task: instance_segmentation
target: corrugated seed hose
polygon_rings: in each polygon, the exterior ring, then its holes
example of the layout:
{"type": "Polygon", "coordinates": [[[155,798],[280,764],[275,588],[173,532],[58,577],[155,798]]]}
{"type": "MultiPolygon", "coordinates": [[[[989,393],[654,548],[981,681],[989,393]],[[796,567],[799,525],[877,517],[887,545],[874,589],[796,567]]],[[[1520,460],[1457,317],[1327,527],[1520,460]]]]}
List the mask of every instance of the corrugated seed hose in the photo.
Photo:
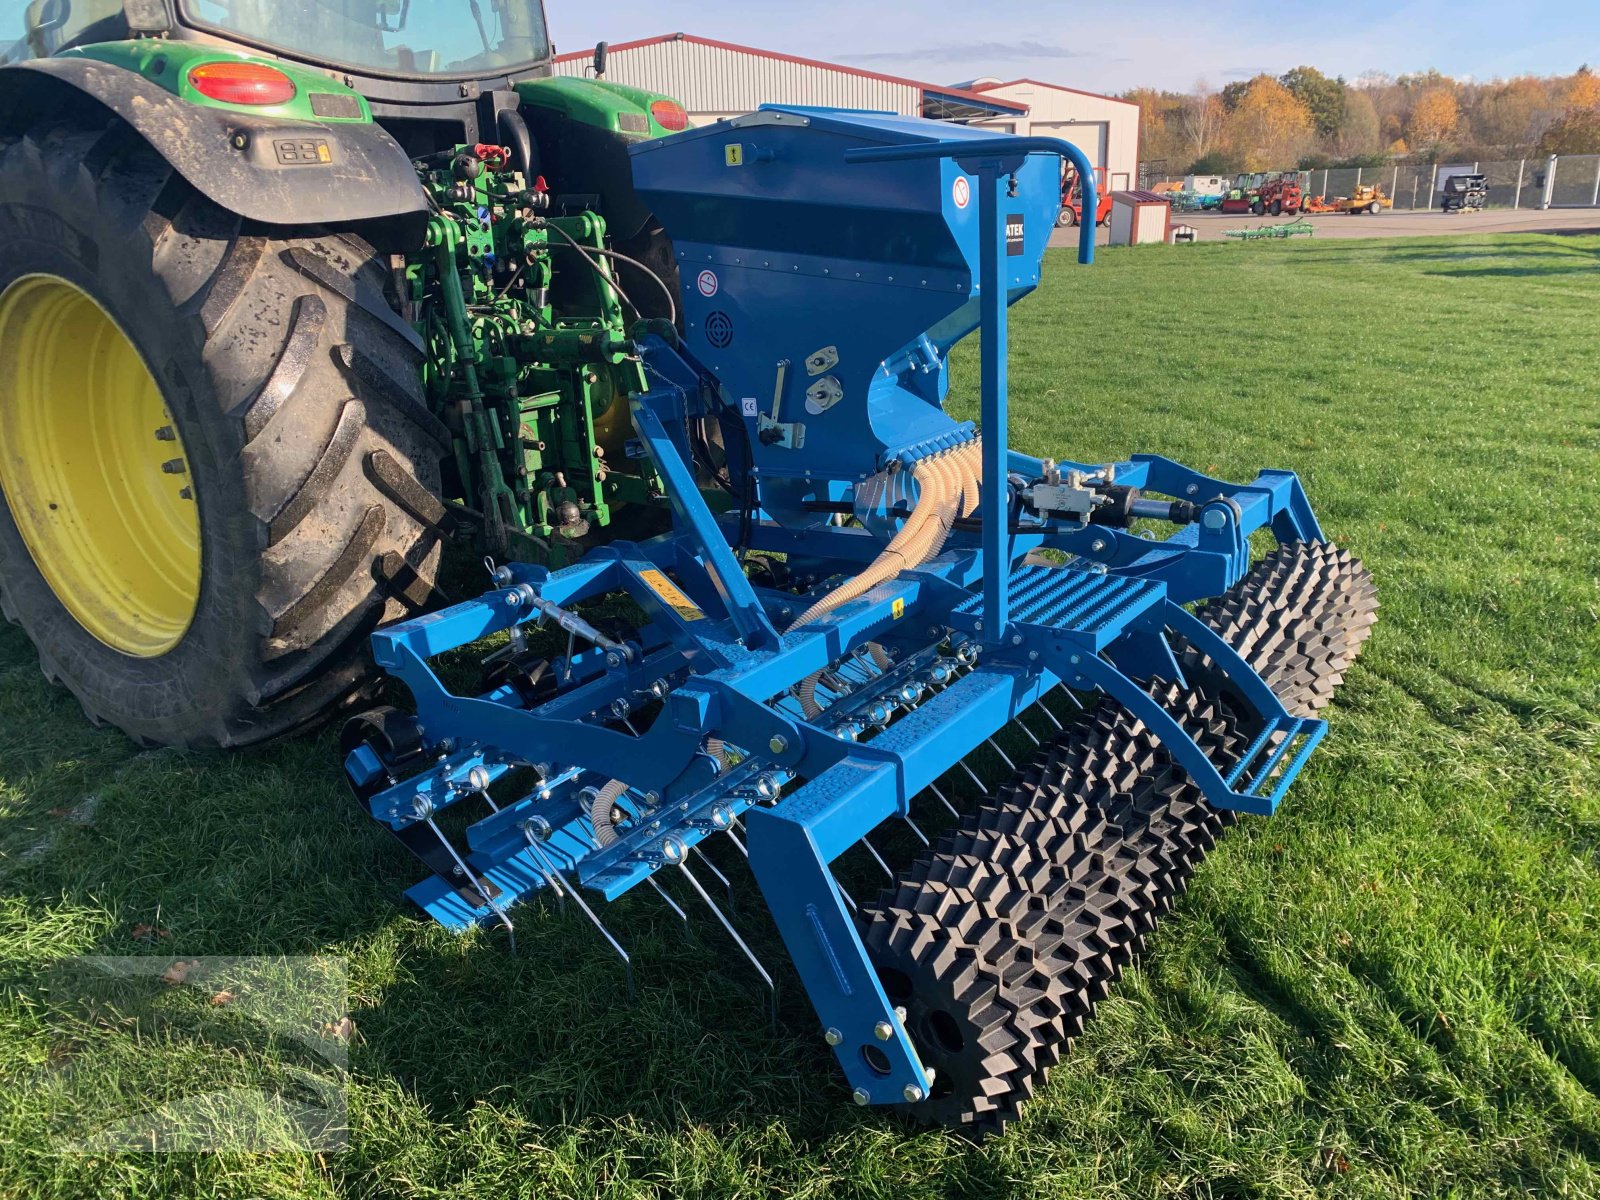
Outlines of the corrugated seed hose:
{"type": "Polygon", "coordinates": [[[602,847],[609,846],[617,840],[612,814],[617,802],[628,790],[627,784],[619,780],[612,780],[599,790],[590,806],[590,815],[594,830],[596,842],[602,847]]]}
{"type": "MultiPolygon", "coordinates": [[[[977,506],[981,469],[981,440],[975,440],[919,461],[912,470],[920,491],[918,502],[903,526],[883,552],[864,572],[836,588],[801,615],[790,628],[804,627],[903,571],[916,569],[941,552],[959,515],[969,515],[977,506]]],[[[816,685],[810,680],[813,699],[816,685]]]]}

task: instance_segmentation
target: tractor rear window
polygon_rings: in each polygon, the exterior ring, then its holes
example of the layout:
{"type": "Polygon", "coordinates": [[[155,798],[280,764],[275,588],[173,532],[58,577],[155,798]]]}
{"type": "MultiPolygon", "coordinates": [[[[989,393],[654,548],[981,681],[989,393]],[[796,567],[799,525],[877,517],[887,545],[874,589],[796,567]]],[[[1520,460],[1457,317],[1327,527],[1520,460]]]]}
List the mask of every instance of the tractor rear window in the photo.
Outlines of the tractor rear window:
{"type": "Polygon", "coordinates": [[[550,52],[540,0],[181,0],[187,21],[290,56],[382,75],[465,77],[501,73],[543,60],[550,52]]]}

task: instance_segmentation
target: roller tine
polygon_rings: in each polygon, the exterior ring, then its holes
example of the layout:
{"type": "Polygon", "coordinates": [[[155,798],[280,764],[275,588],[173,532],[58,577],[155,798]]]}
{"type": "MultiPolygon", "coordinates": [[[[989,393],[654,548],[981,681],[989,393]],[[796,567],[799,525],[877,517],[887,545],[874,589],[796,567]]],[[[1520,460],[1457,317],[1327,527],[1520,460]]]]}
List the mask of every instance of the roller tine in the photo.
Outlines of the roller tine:
{"type": "Polygon", "coordinates": [[[709,895],[689,870],[686,863],[680,863],[679,868],[697,893],[763,979],[772,994],[775,1007],[775,983],[770,975],[753,953],[730,920],[715,904],[709,895]]]}
{"type": "Polygon", "coordinates": [[[927,790],[931,791],[953,818],[959,820],[961,815],[958,811],[938,788],[935,784],[930,784],[927,790]]]}
{"type": "Polygon", "coordinates": [[[984,740],[988,746],[995,751],[1012,771],[1014,772],[1018,769],[1015,764],[1011,759],[998,745],[991,737],[984,740]]]}
{"type": "Polygon", "coordinates": [[[863,835],[859,842],[884,871],[891,883],[895,883],[897,879],[896,875],[872,844],[869,838],[863,835]]]}
{"type": "Polygon", "coordinates": [[[987,795],[989,790],[987,785],[980,779],[967,763],[963,760],[957,764],[971,778],[982,794],[987,795]]]}
{"type": "Polygon", "coordinates": [[[515,928],[504,908],[489,895],[487,889],[479,883],[477,875],[470,869],[451,843],[444,836],[433,819],[429,817],[426,822],[428,826],[446,849],[466,879],[483,899],[485,903],[497,916],[508,932],[512,955],[516,954],[515,928]]]}
{"type": "Polygon", "coordinates": [[[683,910],[652,877],[645,880],[649,885],[663,900],[676,915],[687,924],[688,920],[687,914],[683,910]]]}
{"type": "Polygon", "coordinates": [[[908,813],[901,818],[925,847],[929,847],[931,844],[928,838],[912,819],[908,813]]]}

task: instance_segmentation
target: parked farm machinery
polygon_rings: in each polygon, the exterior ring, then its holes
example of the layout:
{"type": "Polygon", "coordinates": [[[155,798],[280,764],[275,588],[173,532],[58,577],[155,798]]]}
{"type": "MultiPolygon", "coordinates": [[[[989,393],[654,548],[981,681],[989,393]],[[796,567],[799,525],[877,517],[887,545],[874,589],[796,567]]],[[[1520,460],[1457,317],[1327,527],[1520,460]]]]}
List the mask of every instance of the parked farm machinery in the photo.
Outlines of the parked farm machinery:
{"type": "Polygon", "coordinates": [[[983,1136],[1000,1129],[1046,1076],[1228,824],[1276,810],[1328,731],[1323,713],[1376,618],[1370,577],[1326,540],[1296,475],[1273,469],[1234,483],[1149,453],[1106,464],[1030,456],[1009,445],[1008,308],[1039,288],[1067,161],[1081,178],[1084,212],[1100,207],[1092,164],[1070,144],[876,114],[777,106],[693,132],[674,101],[602,82],[550,79],[538,5],[470,5],[450,54],[411,43],[407,17],[351,3],[331,43],[310,26],[238,27],[193,6],[124,5],[125,41],[76,48],[30,38],[58,56],[0,71],[0,478],[3,605],[91,714],[149,742],[242,745],[306,724],[370,682],[361,647],[411,698],[350,719],[340,749],[360,810],[415,857],[424,876],[408,896],[445,927],[517,929],[541,898],[570,905],[633,975],[603,906],[638,893],[683,917],[702,907],[768,988],[782,972],[718,896],[746,861],[854,1099],[983,1136]],[[446,541],[488,556],[485,593],[447,605],[433,582],[446,541]],[[953,350],[981,330],[976,425],[947,413],[953,350]],[[846,887],[845,856],[886,873],[878,896],[846,887]],[[228,34],[286,57],[217,49],[228,34]],[[917,847],[906,864],[888,861],[899,832],[917,847]]]}
{"type": "Polygon", "coordinates": [[[1442,213],[1482,211],[1486,207],[1488,196],[1488,185],[1487,176],[1480,174],[1451,174],[1442,184],[1440,190],[1440,205],[1442,213]]]}

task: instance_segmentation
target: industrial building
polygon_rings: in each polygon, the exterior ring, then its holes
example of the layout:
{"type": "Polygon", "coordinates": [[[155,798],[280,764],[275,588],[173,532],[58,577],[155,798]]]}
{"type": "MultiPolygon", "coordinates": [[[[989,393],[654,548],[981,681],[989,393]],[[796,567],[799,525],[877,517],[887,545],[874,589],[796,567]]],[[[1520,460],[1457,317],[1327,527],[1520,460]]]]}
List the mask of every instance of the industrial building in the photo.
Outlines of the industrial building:
{"type": "MultiPolygon", "coordinates": [[[[986,79],[963,85],[940,85],[679,33],[615,44],[609,48],[607,79],[667,94],[682,102],[696,127],[746,113],[766,103],[879,110],[994,128],[998,131],[1067,138],[1086,152],[1113,188],[1129,188],[1136,178],[1140,110],[1132,103],[1039,81],[986,79]]],[[[582,77],[592,70],[593,52],[587,51],[557,56],[556,73],[582,77]]]]}

